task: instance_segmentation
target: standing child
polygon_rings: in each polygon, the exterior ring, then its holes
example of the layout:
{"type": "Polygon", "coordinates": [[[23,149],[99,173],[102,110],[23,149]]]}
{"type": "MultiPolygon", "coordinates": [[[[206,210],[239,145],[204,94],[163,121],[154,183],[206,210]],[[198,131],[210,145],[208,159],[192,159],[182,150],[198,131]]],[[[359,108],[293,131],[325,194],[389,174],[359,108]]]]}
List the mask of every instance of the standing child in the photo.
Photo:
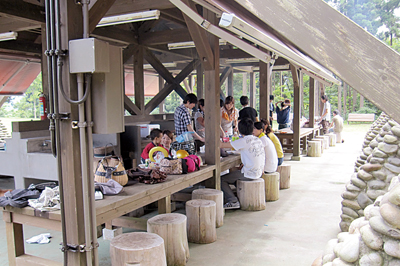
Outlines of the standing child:
{"type": "Polygon", "coordinates": [[[146,146],[143,151],[141,155],[141,163],[144,164],[146,159],[149,159],[149,153],[152,148],[158,146],[163,147],[161,144],[162,139],[163,135],[161,130],[157,129],[153,129],[152,131],[151,129],[150,135],[152,142],[151,142],[148,144],[146,146]]]}
{"type": "Polygon", "coordinates": [[[270,138],[265,135],[264,132],[264,123],[262,122],[255,122],[254,125],[253,135],[259,138],[263,142],[264,146],[265,156],[265,160],[264,173],[269,174],[267,173],[272,173],[276,171],[278,166],[278,159],[276,150],[274,145],[270,138]]]}
{"type": "Polygon", "coordinates": [[[264,171],[265,158],[264,145],[260,139],[252,135],[254,126],[253,121],[249,118],[245,118],[238,123],[239,133],[245,137],[229,143],[221,143],[220,148],[232,148],[240,152],[243,166],[240,172],[236,171],[227,175],[221,176],[221,188],[224,193],[224,198],[225,202],[224,207],[226,209],[233,209],[240,208],[240,204],[229,185],[230,184],[235,184],[238,179],[245,180],[252,180],[260,178],[264,171]]]}

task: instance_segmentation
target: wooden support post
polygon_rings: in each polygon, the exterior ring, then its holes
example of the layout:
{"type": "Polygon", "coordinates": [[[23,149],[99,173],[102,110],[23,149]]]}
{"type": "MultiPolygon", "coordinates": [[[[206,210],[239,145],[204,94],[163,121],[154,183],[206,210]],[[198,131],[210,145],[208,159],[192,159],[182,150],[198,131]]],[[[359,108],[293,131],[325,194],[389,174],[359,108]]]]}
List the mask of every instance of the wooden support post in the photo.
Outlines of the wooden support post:
{"type": "Polygon", "coordinates": [[[342,93],[343,83],[339,85],[338,88],[338,109],[341,116],[342,116],[342,93]]]}
{"type": "Polygon", "coordinates": [[[315,81],[314,79],[310,77],[309,80],[309,124],[310,128],[314,128],[315,124],[315,81]]]}
{"type": "Polygon", "coordinates": [[[259,117],[262,118],[266,118],[266,120],[269,116],[269,93],[271,85],[270,72],[270,64],[260,61],[259,84],[259,101],[260,105],[259,108],[259,117]]]}
{"type": "Polygon", "coordinates": [[[256,90],[255,73],[254,72],[250,72],[250,105],[251,107],[256,108],[256,100],[255,98],[256,94],[256,90]]]}
{"type": "Polygon", "coordinates": [[[228,87],[227,94],[229,96],[233,96],[233,81],[234,75],[233,70],[229,73],[228,77],[228,81],[227,86],[228,87]]]}
{"type": "Polygon", "coordinates": [[[360,108],[360,109],[364,107],[364,96],[360,94],[360,106],[359,104],[360,108]]]}
{"type": "Polygon", "coordinates": [[[295,66],[291,64],[290,66],[292,75],[294,90],[294,102],[292,107],[293,109],[294,114],[293,119],[293,155],[291,159],[294,160],[299,161],[300,159],[300,110],[301,112],[300,103],[300,97],[301,89],[299,86],[299,77],[298,72],[295,66]]]}
{"type": "MultiPolygon", "coordinates": [[[[84,220],[85,214],[83,210],[83,198],[81,169],[79,132],[71,127],[71,121],[78,121],[78,106],[67,103],[59,93],[59,111],[70,114],[70,119],[59,121],[61,164],[61,168],[63,180],[64,194],[64,200],[61,206],[65,212],[66,221],[63,229],[66,233],[66,242],[71,245],[82,245],[85,241],[84,237],[85,235],[84,220]]],[[[73,1],[65,0],[60,0],[60,10],[63,10],[60,14],[61,33],[61,49],[68,49],[68,44],[69,40],[82,38],[83,34],[82,10],[80,6],[73,1]]],[[[62,84],[66,94],[72,99],[78,99],[76,76],[69,73],[69,60],[65,57],[61,73],[62,77],[62,84]]],[[[67,251],[65,255],[70,265],[86,265],[85,253],[67,251]]],[[[95,227],[95,224],[90,225],[95,227]]]]}
{"type": "MultiPolygon", "coordinates": [[[[12,266],[16,265],[16,257],[20,256],[24,254],[25,254],[24,245],[23,227],[22,224],[13,223],[9,221],[5,222],[6,228],[7,247],[8,251],[8,259],[10,266],[12,266]]],[[[6,215],[10,215],[9,213],[6,215]]]]}
{"type": "Polygon", "coordinates": [[[204,68],[202,64],[199,64],[196,69],[197,77],[197,95],[198,99],[204,98],[204,76],[203,78],[204,72],[204,68]]]}
{"type": "MultiPolygon", "coordinates": [[[[45,25],[42,25],[41,29],[42,43],[43,44],[42,47],[41,64],[42,84],[42,89],[44,94],[48,96],[49,94],[48,74],[48,71],[47,58],[45,55],[45,51],[47,50],[46,43],[46,29],[45,25]]],[[[47,102],[47,106],[49,106],[48,104],[47,102]]],[[[0,106],[1,108],[1,104],[0,106]]]]}
{"type": "Polygon", "coordinates": [[[242,95],[247,95],[247,72],[245,72],[244,74],[243,72],[242,83],[242,95]]]}
{"type": "Polygon", "coordinates": [[[343,117],[344,121],[345,120],[347,115],[347,84],[345,83],[343,83],[343,114],[340,115],[343,117]]]}
{"type": "MultiPolygon", "coordinates": [[[[206,127],[205,131],[206,139],[205,160],[207,164],[213,165],[217,166],[214,172],[213,178],[206,181],[206,186],[210,188],[221,189],[220,168],[220,150],[219,146],[220,140],[219,141],[220,133],[220,116],[215,114],[220,114],[220,107],[219,103],[220,95],[219,60],[219,39],[213,35],[208,34],[208,42],[210,45],[213,52],[213,70],[204,70],[205,82],[205,121],[206,127]]],[[[216,23],[216,18],[214,13],[204,10],[203,16],[212,23],[216,23]]]]}
{"type": "Polygon", "coordinates": [[[168,195],[168,196],[159,200],[158,201],[158,213],[160,214],[171,213],[171,195],[168,195]]]}
{"type": "MultiPolygon", "coordinates": [[[[161,75],[159,75],[159,92],[163,89],[165,82],[165,80],[163,79],[161,75]]],[[[159,113],[162,114],[164,113],[164,105],[165,101],[163,100],[159,105],[159,113]]]]}
{"type": "Polygon", "coordinates": [[[143,61],[143,48],[144,47],[140,46],[134,51],[133,57],[134,79],[135,101],[136,106],[143,112],[145,103],[144,96],[144,82],[143,61]]]}

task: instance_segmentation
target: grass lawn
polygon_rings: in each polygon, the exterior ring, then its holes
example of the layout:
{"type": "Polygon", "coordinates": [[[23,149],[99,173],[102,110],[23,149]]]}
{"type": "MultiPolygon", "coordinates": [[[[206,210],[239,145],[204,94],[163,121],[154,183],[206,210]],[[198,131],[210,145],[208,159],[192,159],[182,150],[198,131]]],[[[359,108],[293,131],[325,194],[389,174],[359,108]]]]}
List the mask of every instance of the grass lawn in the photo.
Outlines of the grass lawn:
{"type": "Polygon", "coordinates": [[[344,122],[344,127],[343,131],[346,132],[363,132],[367,133],[367,132],[370,128],[372,124],[373,123],[359,123],[353,122],[349,124],[345,123],[344,122]]]}

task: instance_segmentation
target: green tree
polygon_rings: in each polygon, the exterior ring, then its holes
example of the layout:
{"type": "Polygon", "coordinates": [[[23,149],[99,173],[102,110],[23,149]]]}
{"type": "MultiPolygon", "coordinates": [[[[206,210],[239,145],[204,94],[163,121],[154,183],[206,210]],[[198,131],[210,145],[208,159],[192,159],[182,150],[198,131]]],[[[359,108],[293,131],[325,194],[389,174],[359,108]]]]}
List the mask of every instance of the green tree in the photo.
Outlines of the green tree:
{"type": "Polygon", "coordinates": [[[40,73],[26,91],[23,96],[16,96],[10,97],[8,102],[3,105],[0,110],[0,116],[4,117],[27,118],[34,119],[40,117],[39,96],[42,90],[42,76],[40,73]]]}

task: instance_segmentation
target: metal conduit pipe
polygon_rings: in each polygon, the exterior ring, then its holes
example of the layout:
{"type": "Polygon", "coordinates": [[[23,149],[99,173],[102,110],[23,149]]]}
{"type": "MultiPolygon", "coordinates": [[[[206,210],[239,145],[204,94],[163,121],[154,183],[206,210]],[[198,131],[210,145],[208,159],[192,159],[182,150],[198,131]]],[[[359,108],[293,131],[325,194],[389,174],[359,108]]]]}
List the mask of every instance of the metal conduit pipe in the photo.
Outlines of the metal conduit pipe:
{"type": "MultiPolygon", "coordinates": [[[[90,160],[88,169],[89,173],[89,178],[90,198],[91,213],[92,231],[92,235],[93,255],[94,265],[99,265],[98,258],[98,249],[96,219],[96,209],[94,208],[95,204],[94,189],[94,177],[93,164],[90,160]]],[[[92,124],[91,126],[92,118],[92,112],[91,89],[91,80],[92,74],[86,74],[85,83],[86,81],[86,89],[89,93],[87,102],[86,103],[86,118],[88,122],[89,120],[90,125],[88,125],[87,130],[88,154],[88,158],[93,158],[93,145],[92,124]]]]}
{"type": "MultiPolygon", "coordinates": [[[[90,195],[88,184],[88,164],[87,151],[86,128],[87,124],[85,120],[85,104],[83,103],[78,106],[79,122],[78,126],[79,128],[80,143],[81,161],[82,187],[83,196],[84,224],[85,243],[86,249],[86,253],[85,253],[87,265],[92,265],[92,255],[90,247],[92,246],[92,238],[91,236],[92,232],[91,227],[90,206],[90,195]]],[[[78,73],[77,76],[78,93],[78,97],[82,97],[84,89],[84,73],[78,73]]]]}
{"type": "MultiPolygon", "coordinates": [[[[58,114],[58,102],[57,83],[53,83],[56,79],[56,75],[57,68],[55,64],[54,53],[54,39],[59,32],[59,13],[54,5],[53,0],[46,0],[45,4],[46,16],[46,35],[48,72],[49,102],[50,114],[54,114],[50,118],[50,125],[52,152],[57,159],[57,171],[59,184],[60,198],[61,203],[60,206],[62,230],[62,249],[65,250],[67,243],[67,238],[65,230],[65,215],[64,204],[63,181],[61,157],[60,144],[59,121],[57,118],[58,114]],[[54,24],[56,15],[58,14],[57,26],[54,24]]],[[[68,265],[68,258],[64,251],[63,256],[64,265],[68,265]]]]}
{"type": "MultiPolygon", "coordinates": [[[[82,128],[81,139],[82,172],[83,196],[84,202],[85,224],[86,252],[87,264],[91,266],[94,261],[94,265],[98,265],[97,239],[96,220],[96,214],[94,206],[95,199],[94,198],[94,186],[92,165],[91,161],[93,157],[93,143],[91,123],[91,100],[84,102],[86,103],[80,105],[79,113],[80,121],[85,122],[85,104],[86,104],[87,123],[85,128],[82,128]]],[[[83,26],[83,38],[89,38],[89,0],[84,0],[81,2],[82,6],[83,26]]],[[[86,75],[86,94],[90,96],[91,75],[86,75]]],[[[82,97],[82,91],[79,96],[82,97]]]]}

